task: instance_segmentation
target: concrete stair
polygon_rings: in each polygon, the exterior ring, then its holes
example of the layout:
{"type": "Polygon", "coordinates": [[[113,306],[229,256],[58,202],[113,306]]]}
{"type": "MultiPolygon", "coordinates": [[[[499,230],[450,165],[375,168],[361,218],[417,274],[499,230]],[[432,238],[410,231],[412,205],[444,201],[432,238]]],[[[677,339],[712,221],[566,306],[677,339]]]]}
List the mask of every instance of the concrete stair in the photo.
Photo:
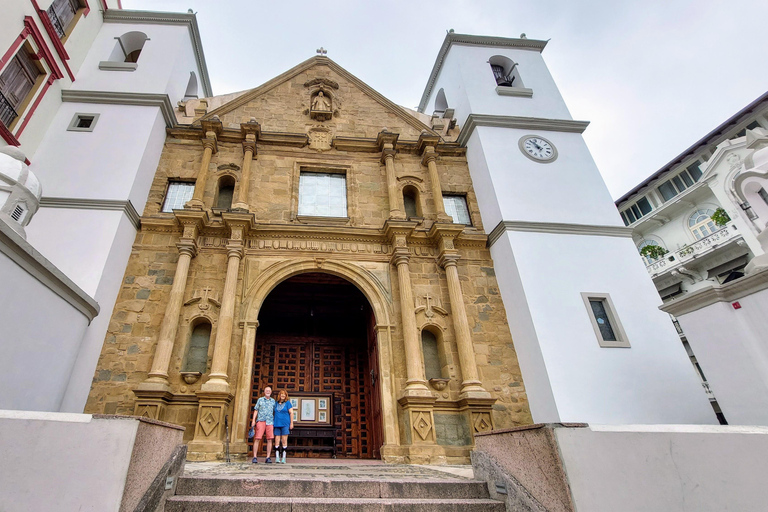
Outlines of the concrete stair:
{"type": "Polygon", "coordinates": [[[464,479],[408,479],[342,478],[268,477],[244,475],[211,476],[181,476],[177,484],[176,495],[166,500],[165,512],[272,512],[369,511],[460,512],[505,512],[505,503],[490,499],[486,483],[464,479]]]}

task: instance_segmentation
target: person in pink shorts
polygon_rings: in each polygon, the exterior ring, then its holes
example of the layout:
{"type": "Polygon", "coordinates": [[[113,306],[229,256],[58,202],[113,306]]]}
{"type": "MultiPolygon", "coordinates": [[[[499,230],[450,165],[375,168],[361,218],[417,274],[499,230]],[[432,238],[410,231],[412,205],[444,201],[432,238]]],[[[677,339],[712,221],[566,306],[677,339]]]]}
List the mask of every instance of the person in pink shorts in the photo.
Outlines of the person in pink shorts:
{"type": "Polygon", "coordinates": [[[251,427],[255,429],[253,456],[252,463],[258,463],[257,456],[262,437],[266,434],[267,444],[267,454],[265,463],[271,463],[271,453],[274,436],[274,410],[276,402],[271,396],[272,392],[271,386],[264,387],[264,396],[259,398],[254,406],[254,410],[252,418],[251,427]]]}

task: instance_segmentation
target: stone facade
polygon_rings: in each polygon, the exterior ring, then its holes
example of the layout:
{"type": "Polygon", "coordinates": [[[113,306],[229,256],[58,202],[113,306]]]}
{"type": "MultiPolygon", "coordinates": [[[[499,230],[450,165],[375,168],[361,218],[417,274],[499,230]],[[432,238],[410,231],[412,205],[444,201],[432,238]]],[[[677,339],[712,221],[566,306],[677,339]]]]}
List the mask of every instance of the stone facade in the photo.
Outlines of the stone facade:
{"type": "Polygon", "coordinates": [[[184,118],[187,123],[169,131],[97,368],[85,412],[144,415],[185,426],[190,459],[215,459],[223,454],[223,415],[231,418],[231,453],[245,456],[254,344],[258,334],[259,308],[271,291],[283,280],[309,271],[333,274],[355,284],[369,301],[375,318],[383,442],[381,458],[395,462],[467,462],[474,432],[530,424],[531,420],[527,399],[466,161],[465,150],[450,140],[458,130],[437,132],[404,109],[397,107],[327,58],[315,57],[257,88],[235,98],[212,111],[196,110],[203,118],[184,118]],[[299,216],[299,175],[303,170],[345,174],[348,206],[346,218],[299,216]],[[212,325],[206,374],[199,378],[181,373],[192,329],[202,318],[212,325]],[[422,361],[420,334],[425,328],[437,336],[443,382],[427,382],[422,361]],[[161,213],[169,179],[196,182],[194,195],[183,210],[161,213]],[[441,192],[465,195],[472,225],[454,224],[444,211],[441,192]],[[219,186],[229,178],[235,181],[232,209],[214,208],[219,186]],[[415,192],[418,217],[406,217],[402,198],[404,186],[415,192]]]}

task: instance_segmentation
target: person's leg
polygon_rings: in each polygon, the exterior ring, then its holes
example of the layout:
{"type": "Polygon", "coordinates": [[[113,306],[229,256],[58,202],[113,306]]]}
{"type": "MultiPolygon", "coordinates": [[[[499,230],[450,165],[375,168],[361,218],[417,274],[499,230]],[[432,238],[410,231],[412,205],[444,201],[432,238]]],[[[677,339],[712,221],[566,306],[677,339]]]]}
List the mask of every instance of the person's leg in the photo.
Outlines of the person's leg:
{"type": "Polygon", "coordinates": [[[283,435],[282,438],[282,449],[283,457],[282,462],[286,464],[286,459],[288,440],[288,435],[283,435]]]}
{"type": "Polygon", "coordinates": [[[271,451],[274,437],[273,426],[271,425],[266,425],[267,447],[267,457],[266,455],[267,462],[271,462],[271,451]]]}
{"type": "Polygon", "coordinates": [[[253,461],[256,462],[257,460],[257,456],[260,444],[260,439],[256,438],[254,439],[253,450],[253,461]]]}
{"type": "Polygon", "coordinates": [[[275,434],[275,446],[276,462],[279,463],[281,462],[281,441],[283,436],[275,434]]]}
{"type": "Polygon", "coordinates": [[[256,423],[255,431],[254,444],[254,451],[253,462],[256,463],[257,461],[258,453],[260,446],[260,442],[262,438],[265,434],[266,428],[266,423],[262,421],[256,423]]]}

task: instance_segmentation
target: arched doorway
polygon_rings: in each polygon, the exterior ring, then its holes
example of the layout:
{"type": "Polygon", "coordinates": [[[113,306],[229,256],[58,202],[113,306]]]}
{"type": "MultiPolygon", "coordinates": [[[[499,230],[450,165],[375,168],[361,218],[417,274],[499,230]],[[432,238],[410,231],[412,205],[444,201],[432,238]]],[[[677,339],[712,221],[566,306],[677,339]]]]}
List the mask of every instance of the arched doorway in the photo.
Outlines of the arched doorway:
{"type": "MultiPolygon", "coordinates": [[[[285,279],[268,294],[258,311],[259,326],[254,348],[251,388],[251,408],[267,384],[275,390],[285,388],[291,396],[328,396],[330,400],[325,410],[329,420],[323,435],[328,435],[327,426],[333,429],[337,457],[378,458],[382,442],[380,392],[377,381],[378,357],[374,314],[369,302],[356,286],[341,277],[321,272],[307,272],[285,279]]],[[[290,444],[302,450],[295,452],[295,456],[330,456],[330,452],[324,450],[330,443],[318,433],[318,437],[291,437],[290,444]]]]}

